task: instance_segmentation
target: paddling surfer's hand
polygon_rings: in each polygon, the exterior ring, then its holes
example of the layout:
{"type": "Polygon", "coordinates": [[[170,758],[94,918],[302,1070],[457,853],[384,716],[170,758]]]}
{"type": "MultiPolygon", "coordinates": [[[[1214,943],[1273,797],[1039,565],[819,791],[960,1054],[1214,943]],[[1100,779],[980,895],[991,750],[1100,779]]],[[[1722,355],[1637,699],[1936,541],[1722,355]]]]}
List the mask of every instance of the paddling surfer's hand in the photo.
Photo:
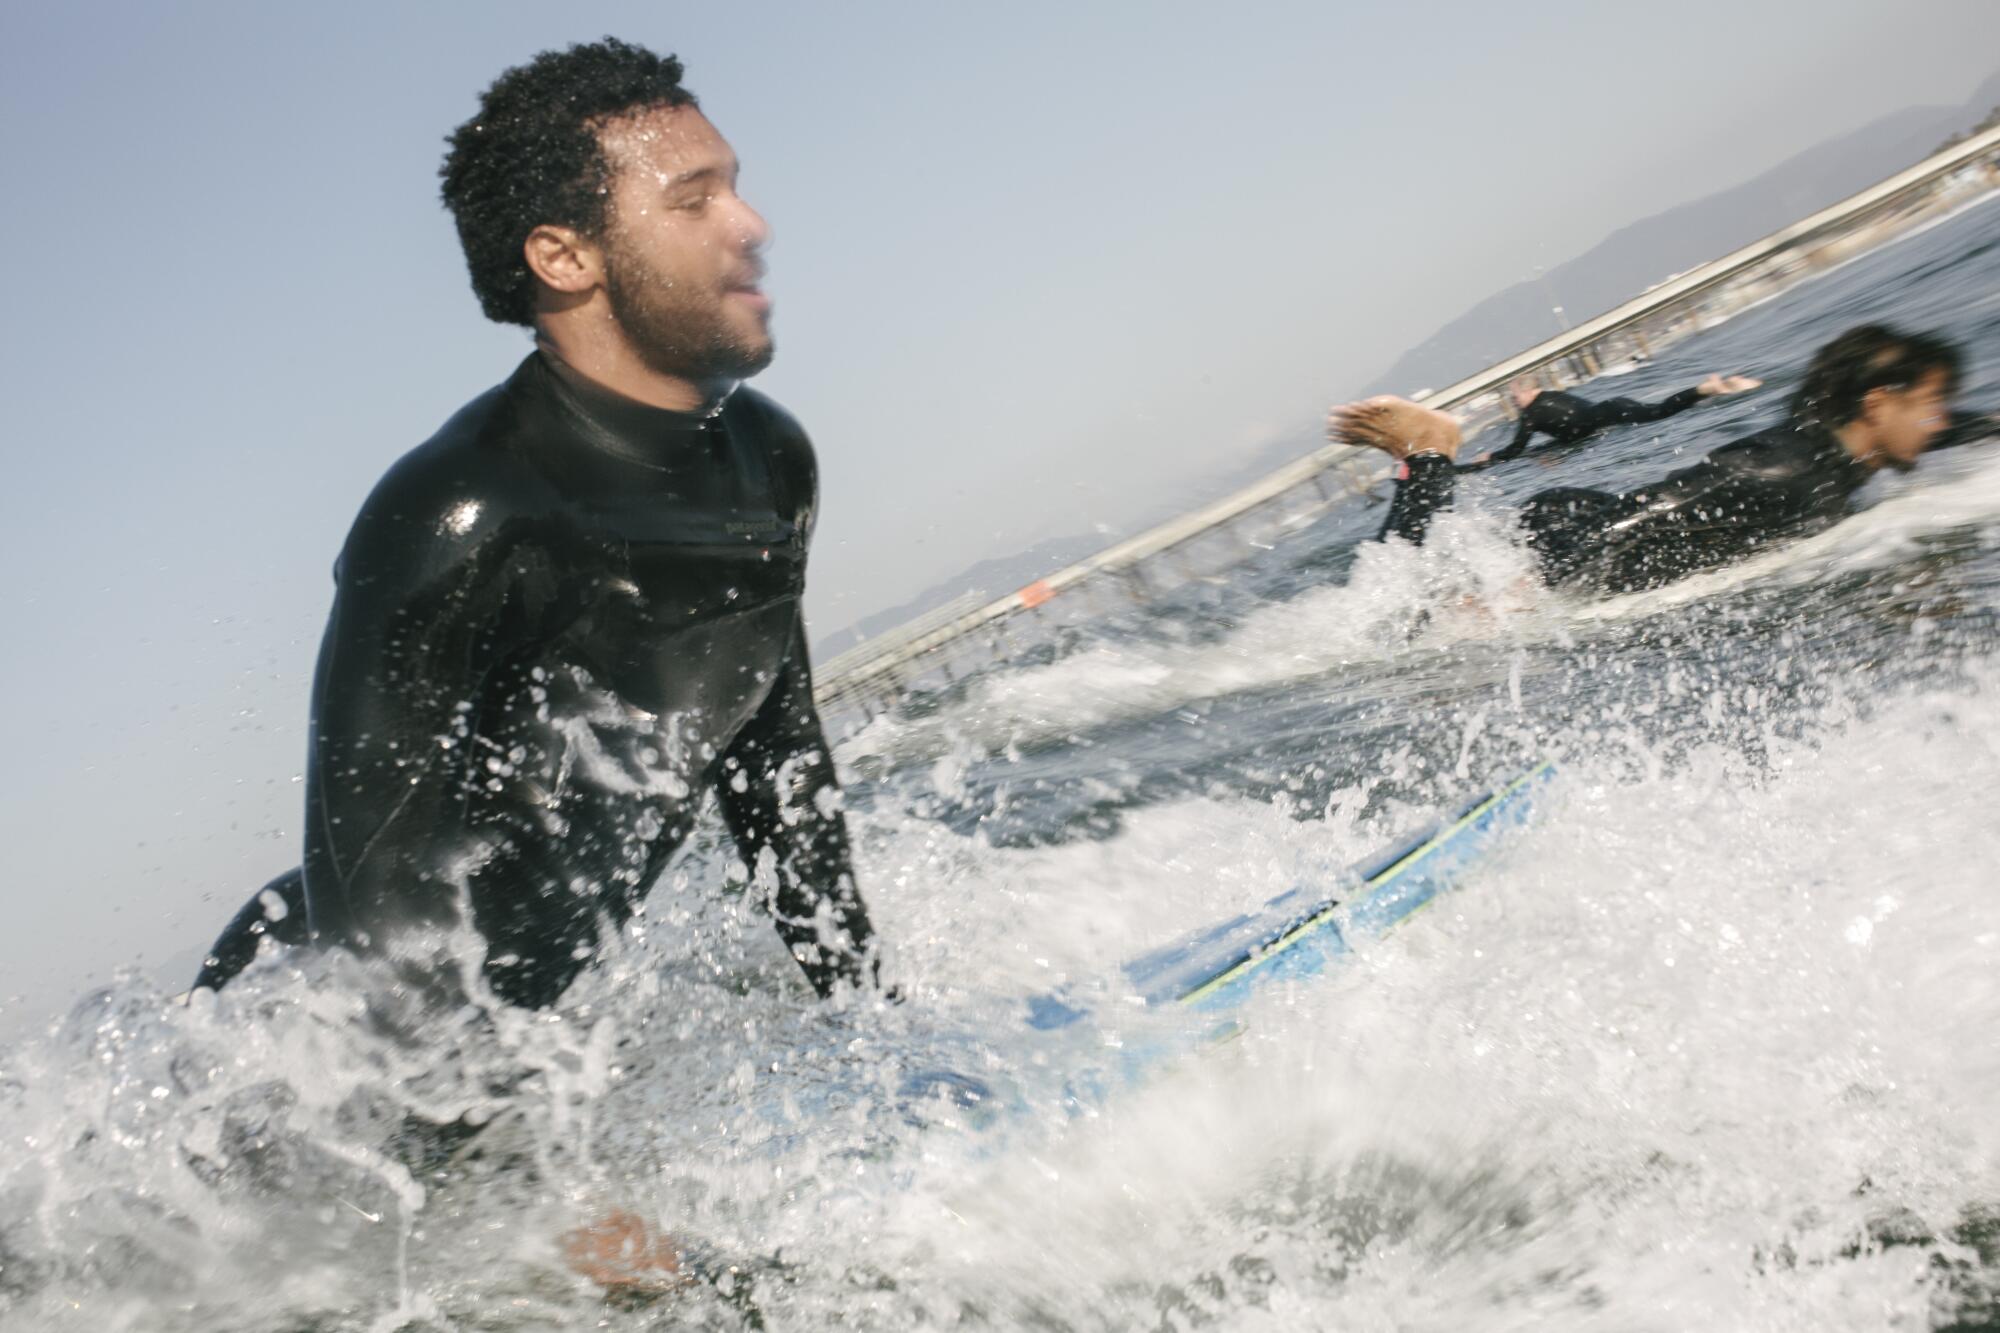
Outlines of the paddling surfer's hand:
{"type": "Polygon", "coordinates": [[[689,1279],[682,1271],[680,1255],[672,1240],[636,1213],[616,1208],[585,1225],[564,1233],[560,1239],[563,1257],[571,1270],[610,1291],[663,1291],[686,1283],[689,1279]]]}
{"type": "Polygon", "coordinates": [[[1329,439],[1344,443],[1377,449],[1398,460],[1427,453],[1454,459],[1463,441],[1458,421],[1449,415],[1399,397],[1385,395],[1331,408],[1326,422],[1329,439]]]}
{"type": "Polygon", "coordinates": [[[1762,380],[1740,375],[1723,376],[1719,374],[1711,374],[1698,386],[1697,391],[1704,396],[1723,396],[1747,392],[1762,386],[1762,380]]]}

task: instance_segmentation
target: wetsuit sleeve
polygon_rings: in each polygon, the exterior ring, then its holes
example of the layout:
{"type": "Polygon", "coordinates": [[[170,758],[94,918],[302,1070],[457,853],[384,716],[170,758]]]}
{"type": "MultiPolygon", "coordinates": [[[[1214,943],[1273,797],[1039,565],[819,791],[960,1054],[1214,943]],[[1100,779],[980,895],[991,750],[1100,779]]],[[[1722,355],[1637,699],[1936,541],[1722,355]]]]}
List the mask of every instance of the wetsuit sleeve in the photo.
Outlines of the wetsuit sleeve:
{"type": "Polygon", "coordinates": [[[1646,414],[1635,419],[1641,421],[1650,421],[1668,418],[1695,406],[1705,399],[1698,388],[1692,387],[1678,392],[1656,404],[1649,405],[1646,414]]]}
{"type": "Polygon", "coordinates": [[[301,870],[295,868],[277,877],[252,897],[226,927],[204,959],[192,988],[218,990],[255,960],[261,940],[268,937],[279,945],[294,947],[309,941],[309,930],[301,870]]]}
{"type": "Polygon", "coordinates": [[[1522,410],[1517,420],[1515,433],[1512,440],[1502,448],[1490,452],[1474,462],[1455,465],[1459,473],[1476,473],[1520,456],[1526,449],[1532,438],[1542,427],[1537,418],[1537,406],[1542,400],[1538,399],[1522,410]]]}
{"type": "Polygon", "coordinates": [[[815,705],[802,619],[795,613],[785,665],[768,696],[719,764],[717,789],[721,808],[744,860],[755,873],[769,848],[774,885],[769,903],[779,934],[815,989],[825,997],[837,982],[872,984],[876,970],[872,954],[872,928],[853,877],[850,844],[831,755],[815,705]]]}
{"type": "Polygon", "coordinates": [[[364,505],[338,561],[336,595],[318,659],[310,724],[304,883],[313,934],[364,947],[390,927],[451,919],[458,897],[447,878],[474,850],[466,820],[465,747],[480,745],[475,707],[488,675],[518,648],[521,629],[510,621],[526,553],[502,548],[503,516],[491,497],[427,486],[399,464],[364,505]]]}
{"type": "Polygon", "coordinates": [[[1406,474],[1398,479],[1389,512],[1376,540],[1397,536],[1414,544],[1422,544],[1435,513],[1450,506],[1454,496],[1456,469],[1451,460],[1440,454],[1425,453],[1406,459],[1406,474]]]}
{"type": "Polygon", "coordinates": [[[1494,451],[1483,464],[1469,465],[1464,470],[1470,470],[1509,460],[1522,455],[1538,428],[1534,411],[1534,405],[1530,404],[1521,414],[1518,420],[1516,432],[1511,442],[1500,450],[1494,451]]]}

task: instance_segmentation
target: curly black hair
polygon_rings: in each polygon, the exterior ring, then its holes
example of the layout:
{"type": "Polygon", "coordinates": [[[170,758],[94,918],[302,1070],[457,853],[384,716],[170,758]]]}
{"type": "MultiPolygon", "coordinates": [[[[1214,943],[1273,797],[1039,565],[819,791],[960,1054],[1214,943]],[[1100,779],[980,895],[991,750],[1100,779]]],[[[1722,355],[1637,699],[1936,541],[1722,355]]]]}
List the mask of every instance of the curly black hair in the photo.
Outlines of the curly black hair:
{"type": "Polygon", "coordinates": [[[1849,330],[1818,349],[1791,401],[1794,420],[1829,428],[1841,427],[1861,416],[1865,396],[1876,388],[1908,389],[1936,372],[1945,375],[1947,392],[1955,392],[1961,377],[1961,353],[1955,344],[1937,334],[1906,332],[1882,325],[1863,325],[1849,330]]]}
{"type": "Polygon", "coordinates": [[[442,199],[454,218],[475,292],[487,317],[499,322],[533,326],[536,284],[522,254],[527,235],[538,225],[564,225],[590,237],[602,233],[611,171],[596,131],[608,121],[651,108],[699,105],[683,84],[679,59],[609,38],[542,54],[502,73],[482,95],[477,114],[452,132],[440,171],[442,199]]]}

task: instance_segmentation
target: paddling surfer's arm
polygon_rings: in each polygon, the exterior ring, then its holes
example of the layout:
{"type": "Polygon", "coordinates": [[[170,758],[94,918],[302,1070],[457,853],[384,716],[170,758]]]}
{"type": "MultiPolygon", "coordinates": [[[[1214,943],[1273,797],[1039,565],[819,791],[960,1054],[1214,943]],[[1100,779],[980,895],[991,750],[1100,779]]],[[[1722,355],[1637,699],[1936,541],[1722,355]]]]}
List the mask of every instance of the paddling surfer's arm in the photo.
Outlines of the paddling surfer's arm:
{"type": "Polygon", "coordinates": [[[721,808],[746,864],[757,874],[761,864],[773,877],[769,906],[782,939],[822,997],[841,980],[857,985],[873,983],[872,928],[853,876],[850,844],[831,756],[815,706],[802,619],[795,615],[785,664],[758,712],[724,756],[716,786],[721,808]]]}
{"type": "Polygon", "coordinates": [[[1656,403],[1640,403],[1637,409],[1625,414],[1625,420],[1618,424],[1638,424],[1670,418],[1699,404],[1707,398],[1723,392],[1719,389],[1710,389],[1703,386],[1692,386],[1679,391],[1656,403]]]}
{"type": "Polygon", "coordinates": [[[1495,451],[1485,458],[1464,466],[1463,470],[1472,470],[1476,468],[1510,460],[1521,455],[1527,448],[1532,438],[1541,427],[1539,415],[1533,404],[1522,410],[1513,439],[1504,447],[1495,451]]]}

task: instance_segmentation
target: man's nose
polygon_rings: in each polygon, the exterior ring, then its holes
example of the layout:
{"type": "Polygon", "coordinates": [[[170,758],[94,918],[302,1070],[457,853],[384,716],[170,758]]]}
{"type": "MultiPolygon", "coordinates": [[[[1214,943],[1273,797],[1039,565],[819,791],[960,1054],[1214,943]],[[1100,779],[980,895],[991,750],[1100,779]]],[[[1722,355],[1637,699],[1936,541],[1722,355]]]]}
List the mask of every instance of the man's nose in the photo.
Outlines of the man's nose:
{"type": "Polygon", "coordinates": [[[738,199],[736,203],[736,215],[734,220],[745,249],[753,252],[765,248],[770,242],[772,233],[769,225],[759,212],[745,201],[738,199]]]}

